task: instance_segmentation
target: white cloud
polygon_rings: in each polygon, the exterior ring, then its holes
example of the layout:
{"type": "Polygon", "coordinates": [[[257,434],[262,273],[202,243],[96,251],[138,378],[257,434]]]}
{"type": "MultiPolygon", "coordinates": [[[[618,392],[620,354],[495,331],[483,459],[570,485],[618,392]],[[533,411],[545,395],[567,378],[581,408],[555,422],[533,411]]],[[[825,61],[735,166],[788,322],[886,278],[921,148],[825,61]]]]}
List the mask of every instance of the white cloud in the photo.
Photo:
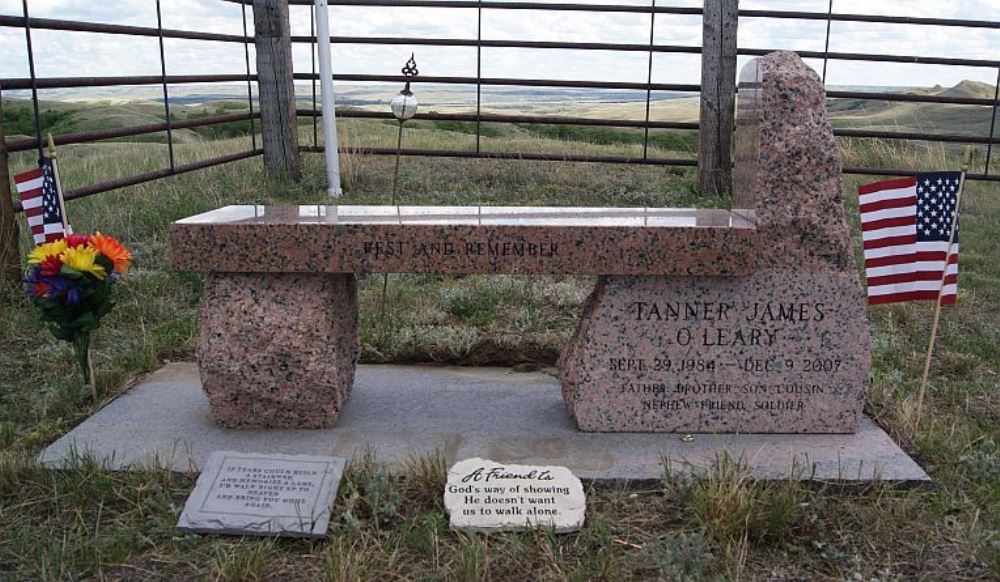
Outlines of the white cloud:
{"type": "MultiPolygon", "coordinates": [[[[38,30],[34,34],[37,69],[40,76],[157,74],[160,68],[156,40],[38,30]]],[[[835,22],[831,28],[830,51],[909,54],[927,56],[997,59],[1000,30],[835,22]]],[[[591,42],[649,43],[649,15],[639,14],[588,13],[567,11],[483,10],[483,38],[591,42]]],[[[644,54],[589,51],[483,49],[483,75],[491,76],[644,82],[648,56],[644,54]]],[[[332,34],[342,36],[419,36],[475,39],[477,13],[472,9],[333,7],[330,12],[332,34]]],[[[338,45],[334,50],[334,66],[339,72],[395,74],[412,51],[416,52],[422,75],[474,75],[476,67],[474,48],[407,46],[338,45]]],[[[829,61],[828,83],[844,85],[905,85],[952,84],[967,78],[994,83],[997,69],[840,61],[829,61]]],[[[32,16],[149,26],[156,25],[155,3],[151,0],[32,0],[32,16]]],[[[911,0],[901,5],[897,0],[834,0],[835,12],[979,19],[995,17],[996,0],[911,0]]],[[[826,24],[822,21],[746,18],[739,24],[740,47],[822,50],[826,24]]],[[[168,74],[243,73],[243,47],[238,44],[170,39],[166,41],[168,74]]],[[[164,27],[242,34],[241,6],[219,0],[162,0],[164,27]]],[[[697,16],[657,15],[655,33],[657,43],[699,46],[702,26],[697,16]]],[[[654,83],[697,83],[700,75],[697,55],[657,54],[654,58],[654,83]]],[[[0,31],[0,77],[22,77],[27,75],[23,30],[3,27],[0,31]]],[[[826,12],[828,0],[743,0],[741,8],[826,12]]],[[[309,34],[309,8],[291,7],[293,35],[309,34]]],[[[295,70],[310,71],[309,46],[295,46],[295,70]]],[[[0,14],[21,14],[21,0],[0,0],[0,14]]],[[[696,0],[659,1],[669,6],[700,6],[696,0]]],[[[622,4],[647,5],[639,0],[600,0],[622,4]]]]}

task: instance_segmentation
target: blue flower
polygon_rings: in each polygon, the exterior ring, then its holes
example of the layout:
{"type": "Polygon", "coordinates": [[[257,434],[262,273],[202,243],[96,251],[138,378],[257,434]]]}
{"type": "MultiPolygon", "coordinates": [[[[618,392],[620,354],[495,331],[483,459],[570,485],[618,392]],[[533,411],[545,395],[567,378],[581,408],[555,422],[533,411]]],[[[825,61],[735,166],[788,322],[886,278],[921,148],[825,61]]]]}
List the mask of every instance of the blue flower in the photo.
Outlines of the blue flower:
{"type": "Polygon", "coordinates": [[[63,277],[54,277],[48,278],[38,275],[39,282],[48,287],[48,298],[55,299],[59,299],[64,305],[71,306],[79,303],[81,297],[79,285],[76,281],[63,277]]]}

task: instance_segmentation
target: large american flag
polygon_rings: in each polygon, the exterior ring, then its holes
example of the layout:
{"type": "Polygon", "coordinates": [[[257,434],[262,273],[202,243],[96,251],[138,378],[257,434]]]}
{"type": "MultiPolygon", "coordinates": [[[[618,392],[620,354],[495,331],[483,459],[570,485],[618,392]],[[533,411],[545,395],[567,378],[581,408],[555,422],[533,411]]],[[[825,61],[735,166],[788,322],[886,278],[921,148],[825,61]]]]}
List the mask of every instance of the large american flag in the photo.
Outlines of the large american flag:
{"type": "Polygon", "coordinates": [[[953,219],[960,195],[961,177],[960,172],[933,172],[900,179],[888,180],[859,186],[859,193],[868,299],[869,305],[916,300],[937,300],[940,294],[942,305],[956,302],[959,249],[958,221],[953,219]],[[949,262],[943,289],[942,285],[946,256],[949,262]],[[950,236],[953,222],[956,228],[955,237],[950,236]],[[948,248],[950,237],[952,242],[950,252],[948,248]]]}
{"type": "Polygon", "coordinates": [[[39,168],[14,176],[15,182],[22,206],[36,245],[63,238],[65,234],[64,221],[52,158],[42,157],[39,168]]]}

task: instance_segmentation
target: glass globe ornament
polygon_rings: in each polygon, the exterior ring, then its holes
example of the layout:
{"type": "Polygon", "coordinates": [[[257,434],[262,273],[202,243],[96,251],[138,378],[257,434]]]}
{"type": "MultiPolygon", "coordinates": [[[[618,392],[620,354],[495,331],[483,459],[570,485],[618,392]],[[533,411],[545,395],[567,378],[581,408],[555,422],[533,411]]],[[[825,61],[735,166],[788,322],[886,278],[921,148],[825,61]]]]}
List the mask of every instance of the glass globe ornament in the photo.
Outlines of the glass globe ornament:
{"type": "Polygon", "coordinates": [[[392,99],[390,104],[393,115],[401,122],[411,119],[416,115],[418,108],[418,102],[415,96],[408,89],[404,89],[392,99]]]}

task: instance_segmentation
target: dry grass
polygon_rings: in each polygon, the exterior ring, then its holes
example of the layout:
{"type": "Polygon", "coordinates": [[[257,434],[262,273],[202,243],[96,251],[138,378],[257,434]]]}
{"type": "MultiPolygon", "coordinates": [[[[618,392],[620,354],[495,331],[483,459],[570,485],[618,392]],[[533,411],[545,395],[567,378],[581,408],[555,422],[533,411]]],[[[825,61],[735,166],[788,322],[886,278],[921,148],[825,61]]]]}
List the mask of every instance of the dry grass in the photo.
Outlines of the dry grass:
{"type": "MultiPolygon", "coordinates": [[[[194,480],[153,465],[137,472],[114,473],[83,457],[63,472],[42,470],[33,455],[100,406],[79,391],[68,349],[48,337],[19,293],[4,294],[0,316],[0,578],[25,579],[455,579],[581,579],[996,579],[1000,574],[1000,398],[997,391],[1000,297],[1000,188],[972,183],[964,208],[961,301],[945,313],[924,417],[916,426],[913,405],[931,313],[930,305],[900,305],[870,310],[875,365],[866,410],[927,468],[937,484],[930,488],[753,482],[738,459],[720,458],[715,468],[687,479],[669,478],[655,488],[596,486],[589,489],[587,525],[580,533],[556,537],[545,532],[484,536],[450,533],[440,505],[445,466],[440,456],[415,459],[399,474],[387,473],[374,452],[353,461],[340,490],[329,538],[320,542],[181,535],[172,527],[194,480]]],[[[122,236],[137,253],[137,269],[122,289],[120,304],[96,336],[99,395],[103,401],[119,395],[130,379],[167,361],[192,356],[201,277],[171,272],[166,260],[165,226],[170,220],[232,202],[323,202],[320,158],[308,155],[302,184],[266,180],[256,159],[70,203],[69,213],[79,231],[99,229],[122,236]]],[[[446,361],[460,363],[551,364],[571,332],[593,280],[573,277],[442,277],[392,276],[388,314],[378,312],[381,277],[361,281],[363,357],[369,361],[446,361]]],[[[698,199],[690,171],[579,164],[418,159],[403,160],[403,200],[421,204],[504,203],[509,204],[724,205],[726,201],[698,199]]],[[[70,186],[163,165],[164,147],[152,144],[63,147],[63,176],[70,186]]],[[[903,148],[869,140],[853,140],[845,145],[848,165],[873,164],[927,168],[954,165],[957,153],[946,148],[903,148]]],[[[392,160],[345,156],[346,202],[386,202],[392,160]]],[[[235,151],[247,144],[234,140],[178,147],[183,160],[235,151]]],[[[412,142],[440,146],[465,137],[436,129],[412,142]]],[[[592,151],[592,144],[544,144],[570,151],[592,151]]],[[[27,155],[17,160],[18,168],[32,163],[27,155]]],[[[510,146],[498,136],[492,146],[510,146]]]]}

